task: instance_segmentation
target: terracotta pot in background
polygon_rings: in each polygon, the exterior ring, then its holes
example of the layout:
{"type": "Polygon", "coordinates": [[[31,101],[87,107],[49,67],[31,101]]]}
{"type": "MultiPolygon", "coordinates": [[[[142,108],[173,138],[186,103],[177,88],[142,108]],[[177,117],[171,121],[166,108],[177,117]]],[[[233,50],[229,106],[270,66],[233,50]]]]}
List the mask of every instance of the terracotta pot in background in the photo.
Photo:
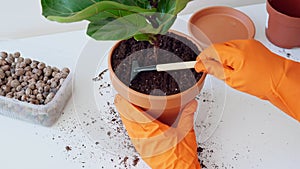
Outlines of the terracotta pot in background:
{"type": "MultiPolygon", "coordinates": [[[[203,86],[206,75],[204,72],[200,79],[195,85],[188,89],[180,93],[172,95],[166,96],[156,96],[144,94],[136,91],[130,88],[123,83],[119,79],[116,75],[112,68],[111,61],[112,54],[114,50],[119,44],[121,42],[117,42],[110,51],[108,61],[108,67],[110,74],[111,81],[114,88],[117,92],[119,94],[133,104],[138,106],[144,109],[148,114],[162,122],[171,126],[176,120],[177,117],[184,106],[195,98],[200,92],[203,86]]],[[[172,32],[180,35],[185,37],[193,42],[201,49],[198,45],[192,38],[178,32],[172,31],[172,32]]]]}
{"type": "Polygon", "coordinates": [[[267,5],[268,19],[266,27],[266,35],[269,40],[274,44],[277,46],[284,48],[289,48],[300,47],[300,0],[267,0],[267,5]]]}

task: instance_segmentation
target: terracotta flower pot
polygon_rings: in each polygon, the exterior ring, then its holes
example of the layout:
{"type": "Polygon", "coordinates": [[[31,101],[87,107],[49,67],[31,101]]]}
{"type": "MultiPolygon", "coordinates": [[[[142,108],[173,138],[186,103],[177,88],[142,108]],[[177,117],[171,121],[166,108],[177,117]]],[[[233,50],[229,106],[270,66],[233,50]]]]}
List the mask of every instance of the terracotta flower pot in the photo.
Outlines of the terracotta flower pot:
{"type": "Polygon", "coordinates": [[[267,5],[268,19],[266,27],[266,35],[269,40],[275,45],[283,48],[287,48],[300,47],[300,1],[298,0],[268,0],[267,5]]]}
{"type": "MultiPolygon", "coordinates": [[[[200,92],[203,86],[206,75],[204,72],[200,79],[195,85],[188,89],[180,93],[172,95],[164,96],[157,96],[144,94],[136,91],[130,88],[122,82],[120,80],[117,76],[113,70],[111,62],[113,52],[120,43],[120,41],[114,45],[110,51],[108,61],[108,67],[110,74],[111,81],[114,88],[117,92],[119,94],[133,104],[138,106],[144,109],[148,114],[166,124],[171,125],[175,122],[178,115],[184,106],[195,98],[200,92]]],[[[200,47],[192,38],[178,32],[172,31],[172,32],[185,37],[193,42],[200,49],[200,47]]]]}

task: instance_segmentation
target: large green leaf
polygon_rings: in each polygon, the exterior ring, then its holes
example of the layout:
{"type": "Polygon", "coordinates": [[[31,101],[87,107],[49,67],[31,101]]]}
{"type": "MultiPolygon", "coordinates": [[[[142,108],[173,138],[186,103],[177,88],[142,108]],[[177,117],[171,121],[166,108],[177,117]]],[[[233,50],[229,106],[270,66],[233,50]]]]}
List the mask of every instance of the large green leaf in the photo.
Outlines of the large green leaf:
{"type": "Polygon", "coordinates": [[[162,13],[166,13],[172,15],[176,15],[185,8],[188,3],[189,2],[192,0],[159,0],[158,7],[158,12],[162,13]]]}
{"type": "MultiPolygon", "coordinates": [[[[103,0],[41,0],[41,3],[43,11],[42,13],[45,17],[52,16],[70,16],[74,15],[78,12],[79,12],[88,7],[98,2],[105,1],[103,0]]],[[[130,6],[134,6],[146,9],[151,9],[150,1],[146,0],[109,0],[111,1],[105,0],[108,2],[115,2],[121,4],[130,6]]]]}
{"type": "Polygon", "coordinates": [[[98,14],[91,17],[87,19],[88,21],[93,22],[101,22],[106,19],[110,20],[112,20],[108,18],[110,18],[114,18],[115,19],[123,17],[129,15],[134,14],[134,12],[127,11],[121,10],[108,10],[110,11],[106,11],[98,13],[98,14]]]}
{"type": "Polygon", "coordinates": [[[75,14],[75,13],[80,11],[92,5],[96,2],[102,1],[100,0],[91,1],[89,0],[41,0],[42,9],[43,9],[42,13],[45,17],[52,16],[70,16],[75,14]]]}
{"type": "Polygon", "coordinates": [[[87,32],[88,35],[97,40],[120,40],[127,39],[136,35],[140,35],[136,37],[144,38],[146,37],[139,34],[154,34],[158,33],[154,28],[150,25],[149,24],[143,15],[139,14],[131,14],[133,15],[129,15],[122,17],[116,19],[111,17],[103,20],[99,20],[95,22],[90,23],[87,32]]]}
{"type": "Polygon", "coordinates": [[[87,7],[84,9],[69,16],[48,16],[47,18],[50,20],[61,22],[75,22],[87,19],[96,15],[102,12],[114,10],[118,10],[127,11],[135,13],[152,12],[154,12],[154,8],[153,10],[149,9],[145,9],[138,7],[134,6],[130,6],[126,5],[111,1],[103,1],[92,4],[91,6],[87,7]]]}

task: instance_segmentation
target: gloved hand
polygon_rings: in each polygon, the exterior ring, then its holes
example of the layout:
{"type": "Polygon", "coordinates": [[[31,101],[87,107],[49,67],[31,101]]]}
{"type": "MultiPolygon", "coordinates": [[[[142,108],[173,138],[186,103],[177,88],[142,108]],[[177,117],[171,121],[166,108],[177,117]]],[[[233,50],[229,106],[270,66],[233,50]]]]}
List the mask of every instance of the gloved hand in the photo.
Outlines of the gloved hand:
{"type": "Polygon", "coordinates": [[[197,102],[194,100],[187,105],[183,110],[177,124],[177,127],[170,127],[151,117],[138,107],[133,105],[119,95],[116,95],[115,100],[115,104],[120,115],[123,123],[133,144],[145,162],[153,169],[200,169],[200,165],[198,161],[197,150],[197,144],[193,127],[194,119],[194,113],[197,107],[197,102]]]}
{"type": "Polygon", "coordinates": [[[194,66],[197,72],[204,71],[215,76],[220,79],[225,81],[230,86],[236,89],[269,101],[276,106],[300,122],[300,105],[298,99],[300,92],[300,63],[286,59],[269,51],[263,44],[255,40],[234,40],[227,42],[213,45],[204,50],[197,58],[198,63],[194,66]]]}

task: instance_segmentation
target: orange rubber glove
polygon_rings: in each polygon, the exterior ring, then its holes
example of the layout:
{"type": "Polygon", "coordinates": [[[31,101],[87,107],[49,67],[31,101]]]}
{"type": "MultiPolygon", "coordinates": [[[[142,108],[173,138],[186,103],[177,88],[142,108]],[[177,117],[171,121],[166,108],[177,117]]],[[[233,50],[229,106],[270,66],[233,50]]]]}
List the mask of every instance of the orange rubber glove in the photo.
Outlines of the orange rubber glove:
{"type": "Polygon", "coordinates": [[[186,106],[182,112],[177,124],[177,127],[170,127],[151,117],[138,107],[134,106],[119,95],[116,95],[115,100],[115,104],[120,115],[123,123],[133,144],[145,162],[153,169],[200,169],[200,165],[198,161],[197,150],[197,143],[193,127],[194,119],[194,113],[197,107],[197,102],[194,100],[186,106]]]}
{"type": "Polygon", "coordinates": [[[204,50],[197,58],[198,63],[194,66],[197,72],[204,71],[215,76],[220,79],[225,81],[228,85],[236,89],[269,101],[292,117],[299,121],[300,121],[300,106],[298,97],[300,96],[300,63],[286,59],[269,51],[263,44],[255,40],[235,40],[227,42],[213,45],[204,50]]]}

